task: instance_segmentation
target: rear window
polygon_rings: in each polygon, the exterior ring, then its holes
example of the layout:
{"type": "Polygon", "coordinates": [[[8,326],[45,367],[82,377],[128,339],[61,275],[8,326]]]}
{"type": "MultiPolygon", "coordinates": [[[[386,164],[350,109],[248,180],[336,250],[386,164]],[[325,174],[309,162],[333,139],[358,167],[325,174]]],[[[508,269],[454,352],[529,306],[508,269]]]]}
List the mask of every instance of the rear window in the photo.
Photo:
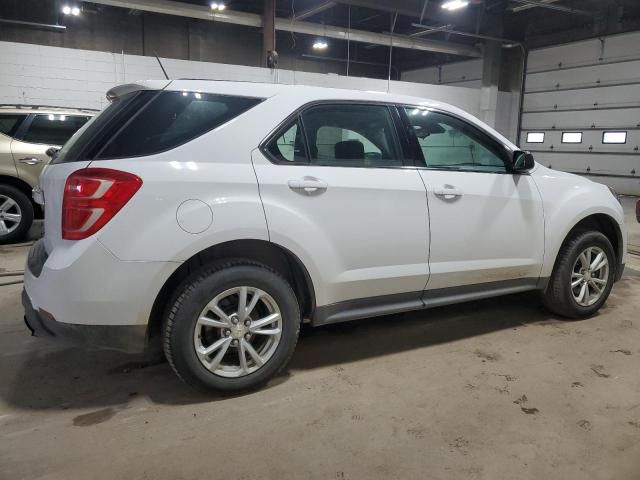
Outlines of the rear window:
{"type": "Polygon", "coordinates": [[[82,160],[121,158],[151,155],[169,150],[187,142],[227,122],[260,103],[263,99],[181,91],[152,91],[146,90],[131,93],[118,98],[61,151],[53,163],[57,163],[82,160]]]}
{"type": "Polygon", "coordinates": [[[142,107],[158,92],[151,91],[138,91],[124,95],[113,100],[98,116],[94,117],[70,139],[52,160],[52,164],[93,159],[98,151],[102,149],[107,141],[142,107]]]}
{"type": "Polygon", "coordinates": [[[13,137],[16,131],[26,117],[26,115],[22,114],[0,114],[0,133],[13,137]]]}
{"type": "Polygon", "coordinates": [[[90,118],[86,116],[80,116],[60,114],[41,114],[35,115],[22,140],[25,142],[52,145],[64,145],[71,136],[85,124],[90,118]]]}

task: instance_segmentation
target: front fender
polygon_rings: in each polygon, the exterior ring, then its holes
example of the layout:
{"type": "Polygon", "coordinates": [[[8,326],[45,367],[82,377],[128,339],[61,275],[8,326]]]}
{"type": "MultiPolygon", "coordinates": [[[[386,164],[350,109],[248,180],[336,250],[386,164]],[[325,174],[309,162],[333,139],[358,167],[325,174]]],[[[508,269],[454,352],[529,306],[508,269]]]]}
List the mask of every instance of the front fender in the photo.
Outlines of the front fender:
{"type": "Polygon", "coordinates": [[[571,230],[581,221],[592,215],[605,215],[611,219],[617,227],[622,243],[623,257],[621,263],[625,263],[626,251],[626,232],[624,222],[624,215],[622,207],[606,186],[591,181],[579,176],[551,170],[538,166],[534,174],[534,178],[539,189],[543,200],[545,216],[545,251],[544,262],[541,274],[543,278],[551,276],[556,259],[561,247],[571,230]]]}

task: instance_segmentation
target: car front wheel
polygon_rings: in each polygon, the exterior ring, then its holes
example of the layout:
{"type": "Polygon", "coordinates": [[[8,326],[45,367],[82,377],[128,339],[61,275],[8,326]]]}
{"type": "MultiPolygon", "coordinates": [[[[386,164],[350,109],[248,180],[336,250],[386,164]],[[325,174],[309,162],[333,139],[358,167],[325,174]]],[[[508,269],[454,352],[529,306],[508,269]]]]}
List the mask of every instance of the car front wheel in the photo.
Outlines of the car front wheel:
{"type": "Polygon", "coordinates": [[[165,354],[175,372],[187,383],[201,390],[217,390],[230,391],[252,389],[264,383],[275,375],[286,365],[294,350],[298,336],[300,321],[299,307],[295,295],[287,282],[276,272],[263,265],[241,260],[234,260],[207,267],[184,282],[165,320],[164,335],[165,354]]]}
{"type": "Polygon", "coordinates": [[[586,318],[596,313],[608,298],[614,281],[616,265],[614,250],[606,236],[599,232],[593,231],[582,231],[575,234],[560,250],[553,273],[548,286],[542,297],[546,307],[553,312],[569,318],[586,318]]]}
{"type": "Polygon", "coordinates": [[[9,185],[0,185],[0,244],[14,243],[22,240],[30,228],[33,221],[34,213],[33,206],[27,196],[21,190],[9,185]]]}

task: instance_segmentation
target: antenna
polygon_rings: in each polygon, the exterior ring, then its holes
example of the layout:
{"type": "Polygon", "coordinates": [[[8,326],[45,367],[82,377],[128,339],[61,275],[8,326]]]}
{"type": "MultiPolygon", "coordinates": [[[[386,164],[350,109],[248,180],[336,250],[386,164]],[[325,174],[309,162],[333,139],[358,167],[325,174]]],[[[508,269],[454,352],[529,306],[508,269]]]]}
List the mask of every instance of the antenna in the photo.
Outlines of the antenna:
{"type": "Polygon", "coordinates": [[[154,52],[155,57],[166,79],[169,80],[169,77],[160,59],[157,54],[157,53],[154,52]]]}

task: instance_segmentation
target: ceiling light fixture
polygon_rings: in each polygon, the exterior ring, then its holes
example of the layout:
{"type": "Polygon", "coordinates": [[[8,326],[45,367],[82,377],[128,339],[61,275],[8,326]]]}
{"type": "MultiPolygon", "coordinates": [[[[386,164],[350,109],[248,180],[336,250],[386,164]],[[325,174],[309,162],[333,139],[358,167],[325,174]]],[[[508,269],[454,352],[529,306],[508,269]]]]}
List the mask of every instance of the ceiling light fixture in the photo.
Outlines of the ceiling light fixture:
{"type": "Polygon", "coordinates": [[[64,5],[61,10],[64,15],[71,15],[76,16],[80,15],[81,11],[79,7],[77,6],[64,5]]]}
{"type": "Polygon", "coordinates": [[[451,11],[457,10],[468,6],[470,1],[466,0],[448,0],[443,3],[442,4],[442,8],[451,11]]]}
{"type": "Polygon", "coordinates": [[[325,50],[327,47],[328,49],[328,44],[326,41],[322,40],[317,40],[313,45],[313,49],[316,50],[325,50]]]}

